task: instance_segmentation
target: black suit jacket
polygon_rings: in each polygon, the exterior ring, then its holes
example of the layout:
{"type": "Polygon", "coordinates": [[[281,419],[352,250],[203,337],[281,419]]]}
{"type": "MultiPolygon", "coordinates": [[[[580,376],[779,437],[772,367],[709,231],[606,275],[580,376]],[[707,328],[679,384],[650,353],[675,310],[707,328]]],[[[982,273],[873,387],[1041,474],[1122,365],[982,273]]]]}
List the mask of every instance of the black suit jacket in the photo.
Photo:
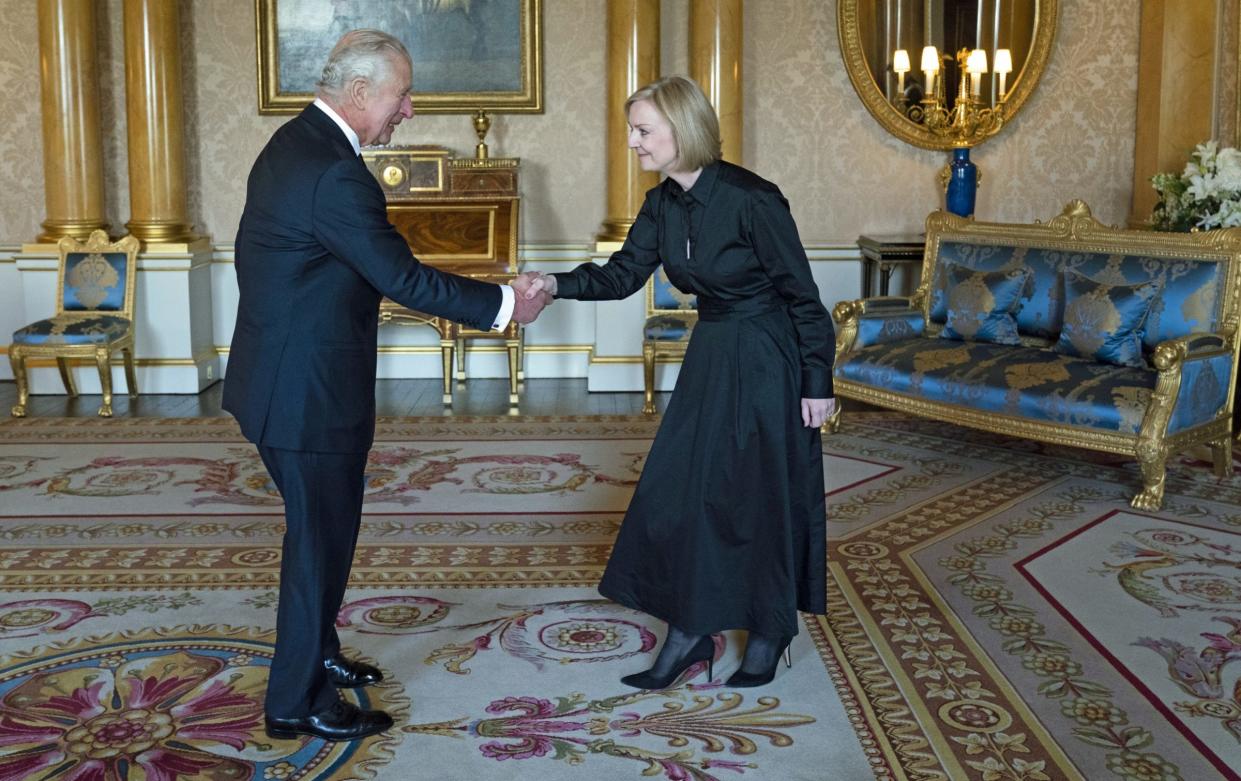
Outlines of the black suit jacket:
{"type": "Polygon", "coordinates": [[[383,295],[414,310],[442,316],[478,329],[491,329],[503,298],[497,286],[437,271],[419,263],[387,217],[384,193],[333,120],[312,104],[275,133],[253,165],[235,247],[235,264],[240,294],[223,395],[223,408],[235,415],[249,441],[275,448],[323,452],[360,452],[370,449],[374,432],[378,312],[383,295]]]}

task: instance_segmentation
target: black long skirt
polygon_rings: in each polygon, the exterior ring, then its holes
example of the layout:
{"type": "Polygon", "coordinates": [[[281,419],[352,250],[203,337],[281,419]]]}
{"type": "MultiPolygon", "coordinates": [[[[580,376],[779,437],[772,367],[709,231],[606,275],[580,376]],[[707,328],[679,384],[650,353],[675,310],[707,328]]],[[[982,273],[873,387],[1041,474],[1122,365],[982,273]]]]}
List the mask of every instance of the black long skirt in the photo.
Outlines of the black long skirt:
{"type": "Polygon", "coordinates": [[[674,392],[652,446],[598,590],[606,598],[647,613],[694,635],[740,628],[771,636],[791,637],[797,633],[797,611],[825,614],[826,546],[826,513],[820,432],[801,424],[801,375],[796,333],[784,308],[753,316],[719,320],[700,320],[693,333],[674,392]]]}

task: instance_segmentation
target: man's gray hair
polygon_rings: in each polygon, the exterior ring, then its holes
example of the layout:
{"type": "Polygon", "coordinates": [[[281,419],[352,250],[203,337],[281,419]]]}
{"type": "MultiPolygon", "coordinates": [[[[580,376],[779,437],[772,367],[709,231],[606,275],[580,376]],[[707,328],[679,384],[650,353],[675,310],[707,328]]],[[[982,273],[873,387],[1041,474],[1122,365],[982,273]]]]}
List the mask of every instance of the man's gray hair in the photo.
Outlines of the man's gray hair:
{"type": "Polygon", "coordinates": [[[360,78],[373,84],[389,74],[393,57],[401,57],[407,62],[411,61],[408,51],[401,41],[389,34],[375,29],[357,29],[344,34],[332,49],[317,85],[319,92],[337,96],[351,81],[360,78]]]}

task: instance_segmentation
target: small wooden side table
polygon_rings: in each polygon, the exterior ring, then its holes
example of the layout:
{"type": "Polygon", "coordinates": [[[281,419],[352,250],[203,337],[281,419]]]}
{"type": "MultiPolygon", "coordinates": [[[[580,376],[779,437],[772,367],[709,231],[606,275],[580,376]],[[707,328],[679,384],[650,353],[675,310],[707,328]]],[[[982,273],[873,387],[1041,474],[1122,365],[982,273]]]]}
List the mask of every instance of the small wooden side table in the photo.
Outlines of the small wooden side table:
{"type": "Polygon", "coordinates": [[[923,260],[925,245],[925,234],[880,234],[859,236],[857,243],[861,252],[863,261],[862,297],[867,298],[873,296],[872,279],[877,265],[879,280],[879,296],[889,296],[890,279],[898,266],[905,265],[920,267],[923,260]]]}

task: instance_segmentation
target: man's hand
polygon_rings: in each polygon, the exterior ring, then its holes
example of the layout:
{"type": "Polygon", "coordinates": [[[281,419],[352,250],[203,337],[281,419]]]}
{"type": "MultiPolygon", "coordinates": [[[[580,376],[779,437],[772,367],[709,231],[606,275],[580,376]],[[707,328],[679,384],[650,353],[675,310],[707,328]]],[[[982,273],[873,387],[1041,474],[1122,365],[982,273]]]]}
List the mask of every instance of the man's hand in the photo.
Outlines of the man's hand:
{"type": "Polygon", "coordinates": [[[512,317],[514,321],[522,325],[528,324],[534,321],[545,307],[552,302],[552,296],[538,289],[531,294],[528,288],[524,291],[515,280],[510,285],[514,290],[514,307],[512,317]]]}
{"type": "Polygon", "coordinates": [[[820,428],[835,411],[836,402],[834,398],[823,399],[801,398],[801,412],[803,423],[806,427],[815,428],[820,428]]]}
{"type": "Polygon", "coordinates": [[[531,271],[523,273],[509,283],[520,297],[534,298],[540,293],[545,293],[554,298],[557,291],[557,283],[555,277],[535,271],[531,271]]]}

